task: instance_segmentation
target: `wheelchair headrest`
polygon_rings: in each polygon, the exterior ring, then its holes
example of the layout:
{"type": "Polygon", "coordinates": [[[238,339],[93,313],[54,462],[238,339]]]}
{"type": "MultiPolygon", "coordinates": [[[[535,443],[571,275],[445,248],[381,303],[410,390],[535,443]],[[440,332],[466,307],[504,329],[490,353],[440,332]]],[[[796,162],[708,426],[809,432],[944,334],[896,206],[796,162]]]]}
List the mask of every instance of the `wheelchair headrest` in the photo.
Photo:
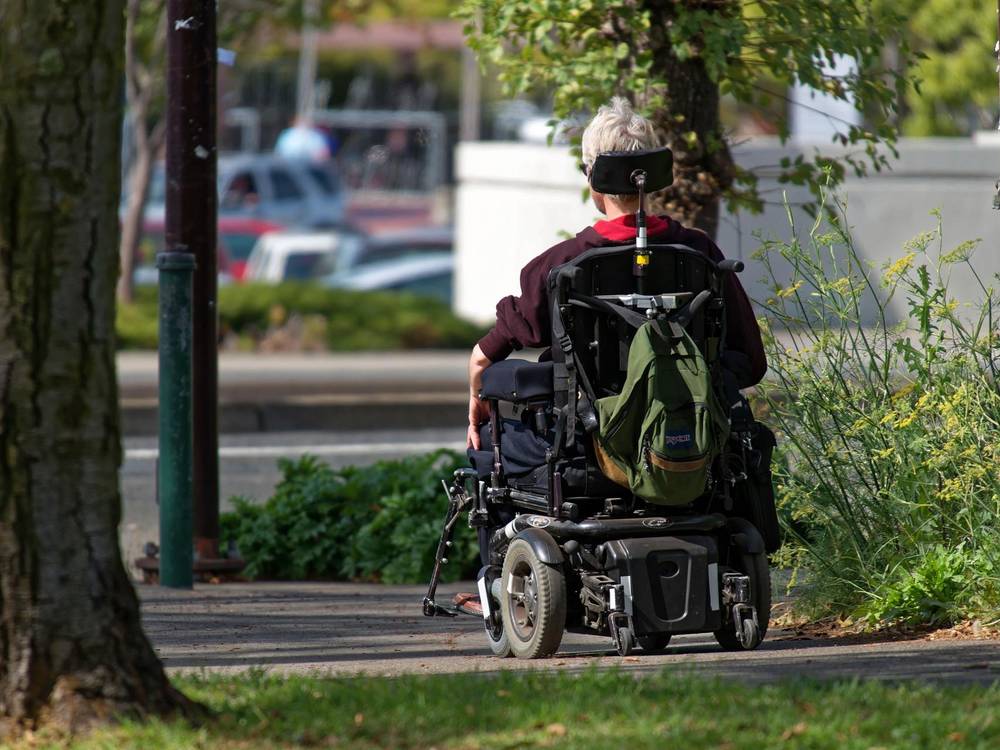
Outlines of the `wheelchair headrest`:
{"type": "Polygon", "coordinates": [[[667,187],[673,183],[673,166],[672,153],[668,147],[658,149],[611,152],[603,153],[597,156],[590,174],[590,185],[597,192],[614,195],[636,195],[640,192],[632,176],[638,170],[646,172],[645,192],[650,193],[667,187]]]}

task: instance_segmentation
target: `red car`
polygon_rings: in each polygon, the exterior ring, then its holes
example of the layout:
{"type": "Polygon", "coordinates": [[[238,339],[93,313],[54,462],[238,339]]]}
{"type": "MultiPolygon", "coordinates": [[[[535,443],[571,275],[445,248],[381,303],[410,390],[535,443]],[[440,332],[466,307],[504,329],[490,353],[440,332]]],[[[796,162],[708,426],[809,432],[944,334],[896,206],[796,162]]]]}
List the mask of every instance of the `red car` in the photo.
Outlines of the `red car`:
{"type": "Polygon", "coordinates": [[[220,217],[218,221],[219,241],[220,250],[224,246],[228,259],[228,272],[235,281],[243,281],[245,273],[247,261],[255,244],[260,236],[266,233],[285,229],[283,225],[259,219],[235,217],[220,217]]]}
{"type": "MultiPolygon", "coordinates": [[[[237,281],[243,281],[247,260],[257,240],[262,234],[283,229],[283,225],[252,218],[230,217],[221,217],[218,221],[218,271],[237,281]]],[[[155,255],[164,250],[164,226],[161,220],[146,220],[144,225],[135,267],[140,276],[145,279],[140,269],[155,267],[155,255]]]]}

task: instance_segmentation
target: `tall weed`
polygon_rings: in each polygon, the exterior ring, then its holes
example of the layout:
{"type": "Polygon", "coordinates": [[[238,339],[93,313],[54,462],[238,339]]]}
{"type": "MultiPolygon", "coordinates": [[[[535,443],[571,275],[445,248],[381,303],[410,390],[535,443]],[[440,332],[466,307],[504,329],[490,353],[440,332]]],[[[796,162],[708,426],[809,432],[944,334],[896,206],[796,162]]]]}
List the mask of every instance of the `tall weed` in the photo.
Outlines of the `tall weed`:
{"type": "Polygon", "coordinates": [[[995,279],[983,280],[972,262],[976,241],[945,251],[940,224],[906,244],[902,257],[878,270],[865,263],[851,239],[842,205],[838,216],[821,230],[817,220],[805,243],[764,241],[757,255],[769,274],[773,292],[765,302],[764,335],[771,375],[761,388],[771,421],[780,431],[775,476],[779,506],[789,535],[782,561],[795,567],[801,605],[810,616],[836,615],[862,619],[873,625],[896,622],[945,623],[972,617],[1000,621],[1000,395],[997,378],[1000,335],[995,279]],[[974,280],[980,294],[974,302],[959,303],[949,285],[959,272],[974,280]],[[903,320],[892,321],[899,300],[905,302],[903,320]]]}

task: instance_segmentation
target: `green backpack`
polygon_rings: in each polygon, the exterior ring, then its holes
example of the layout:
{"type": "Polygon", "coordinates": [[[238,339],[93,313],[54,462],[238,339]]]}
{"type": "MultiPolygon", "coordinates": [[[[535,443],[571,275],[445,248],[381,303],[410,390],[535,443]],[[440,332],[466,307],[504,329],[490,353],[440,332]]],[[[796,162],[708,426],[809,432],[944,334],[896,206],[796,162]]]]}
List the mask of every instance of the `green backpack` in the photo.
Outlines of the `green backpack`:
{"type": "Polygon", "coordinates": [[[626,380],[621,394],[595,401],[600,426],[595,444],[598,462],[606,475],[648,502],[664,505],[684,505],[699,497],[707,489],[712,463],[721,451],[729,431],[728,417],[715,392],[708,363],[700,349],[683,329],[672,339],[660,335],[650,321],[637,330],[629,351],[626,380]]]}

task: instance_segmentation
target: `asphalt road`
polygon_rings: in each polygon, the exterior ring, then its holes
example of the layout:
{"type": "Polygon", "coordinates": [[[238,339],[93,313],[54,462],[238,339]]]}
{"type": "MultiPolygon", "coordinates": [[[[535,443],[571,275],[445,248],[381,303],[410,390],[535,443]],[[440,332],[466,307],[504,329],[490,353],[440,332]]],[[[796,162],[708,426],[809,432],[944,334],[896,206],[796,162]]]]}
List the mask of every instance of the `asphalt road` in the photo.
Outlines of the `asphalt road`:
{"type": "MultiPolygon", "coordinates": [[[[439,447],[464,448],[464,429],[373,430],[360,432],[322,432],[254,433],[220,436],[220,498],[223,511],[230,507],[229,498],[238,495],[261,501],[269,497],[280,476],[277,464],[279,457],[294,458],[310,452],[335,467],[370,464],[375,461],[428,451],[439,447]]],[[[144,543],[158,540],[158,507],[156,503],[156,438],[127,438],[125,442],[125,457],[121,473],[123,499],[122,544],[126,560],[130,562],[141,555],[144,543]]]]}
{"type": "MultiPolygon", "coordinates": [[[[960,683],[989,683],[1000,680],[1000,641],[917,640],[848,645],[828,640],[792,640],[780,632],[771,633],[759,649],[749,653],[724,653],[709,635],[676,637],[663,655],[618,657],[607,638],[567,634],[557,655],[541,661],[500,660],[489,654],[480,622],[474,618],[424,618],[420,611],[424,587],[334,583],[256,583],[197,586],[193,592],[167,590],[152,586],[139,586],[145,628],[168,670],[237,671],[262,667],[282,673],[373,674],[488,672],[511,669],[560,669],[574,672],[592,668],[619,668],[639,673],[662,669],[694,672],[745,682],[769,681],[790,676],[822,679],[855,677],[888,680],[916,679],[960,683]]],[[[457,590],[471,590],[468,583],[442,586],[439,599],[445,601],[457,590]]]]}

